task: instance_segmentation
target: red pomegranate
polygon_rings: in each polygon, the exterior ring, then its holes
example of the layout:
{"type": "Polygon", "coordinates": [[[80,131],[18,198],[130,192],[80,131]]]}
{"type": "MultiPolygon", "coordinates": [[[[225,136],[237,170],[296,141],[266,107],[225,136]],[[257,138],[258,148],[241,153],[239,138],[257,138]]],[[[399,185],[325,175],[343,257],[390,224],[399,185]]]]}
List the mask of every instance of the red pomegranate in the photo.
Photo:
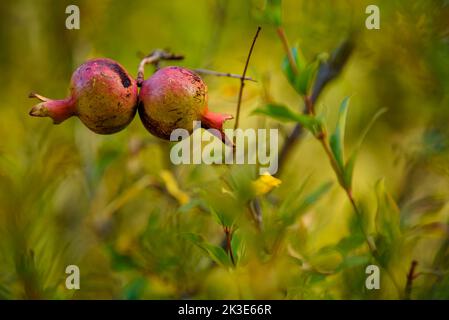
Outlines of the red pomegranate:
{"type": "Polygon", "coordinates": [[[229,145],[233,144],[225,136],[223,130],[223,122],[229,119],[233,119],[231,115],[216,113],[209,111],[208,106],[207,86],[199,76],[193,72],[185,68],[175,66],[171,66],[160,69],[156,72],[148,79],[143,82],[141,88],[139,95],[140,104],[138,109],[141,120],[148,131],[154,135],[163,139],[169,140],[173,130],[180,128],[185,129],[190,133],[194,130],[193,121],[201,121],[201,126],[206,129],[215,129],[219,131],[221,140],[229,145]]]}
{"type": "Polygon", "coordinates": [[[79,66],[73,74],[71,80],[69,97],[61,100],[55,100],[49,99],[34,93],[30,94],[30,97],[38,98],[42,102],[34,106],[30,112],[31,116],[52,118],[55,124],[60,123],[72,116],[76,116],[91,130],[100,134],[109,134],[117,132],[123,129],[131,122],[135,115],[137,107],[138,93],[136,82],[120,64],[110,59],[101,58],[90,60],[79,66]]]}

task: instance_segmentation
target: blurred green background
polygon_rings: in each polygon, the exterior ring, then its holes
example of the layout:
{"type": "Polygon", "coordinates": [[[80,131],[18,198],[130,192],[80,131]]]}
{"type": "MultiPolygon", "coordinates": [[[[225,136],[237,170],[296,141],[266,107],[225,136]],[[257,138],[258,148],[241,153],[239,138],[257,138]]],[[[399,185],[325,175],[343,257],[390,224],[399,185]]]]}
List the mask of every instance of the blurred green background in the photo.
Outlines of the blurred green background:
{"type": "MultiPolygon", "coordinates": [[[[330,128],[335,124],[339,103],[345,96],[352,95],[346,139],[351,149],[371,117],[380,107],[388,109],[368,134],[354,172],[354,191],[371,223],[379,206],[375,191],[376,182],[384,178],[385,188],[397,203],[403,237],[391,245],[385,261],[397,282],[396,289],[388,275],[381,274],[381,290],[365,289],[365,267],[372,262],[353,232],[353,213],[344,192],[335,184],[335,177],[319,144],[309,134],[297,145],[279,177],[281,185],[260,199],[264,224],[262,232],[253,226],[247,205],[247,189],[254,168],[243,166],[172,166],[168,160],[170,144],[149,135],[137,116],[130,126],[116,135],[102,136],[91,133],[76,117],[56,126],[48,119],[29,118],[28,112],[34,102],[26,98],[31,90],[56,99],[67,95],[70,76],[77,66],[92,57],[107,57],[118,61],[135,77],[140,57],[157,48],[168,48],[187,57],[179,65],[241,74],[251,41],[258,25],[262,27],[247,74],[259,82],[246,84],[243,98],[241,128],[262,127],[280,128],[286,134],[293,127],[249,114],[269,98],[301,111],[302,101],[290,86],[280,67],[284,52],[275,27],[263,18],[264,1],[216,0],[183,1],[0,1],[0,163],[0,299],[197,299],[348,299],[449,298],[449,227],[448,223],[449,177],[449,1],[402,0],[366,1],[362,0],[282,1],[283,24],[291,45],[299,45],[307,59],[332,50],[352,32],[356,31],[356,48],[341,76],[327,87],[317,104],[330,128]],[[222,256],[223,229],[213,217],[217,215],[231,216],[237,220],[233,246],[239,259],[235,268],[227,265],[222,256]],[[74,264],[81,270],[81,290],[65,289],[65,267],[74,264]],[[378,4],[381,15],[381,30],[365,29],[366,5],[378,4]],[[71,4],[80,6],[81,30],[67,30],[65,8],[71,4]],[[413,260],[418,261],[419,276],[413,282],[413,292],[406,294],[407,273],[413,260]],[[277,218],[281,210],[293,213],[294,221],[280,227],[277,218]],[[330,190],[314,198],[314,191],[328,181],[334,181],[330,190]]],[[[239,80],[205,76],[209,89],[209,103],[211,110],[235,114],[239,80]]]]}

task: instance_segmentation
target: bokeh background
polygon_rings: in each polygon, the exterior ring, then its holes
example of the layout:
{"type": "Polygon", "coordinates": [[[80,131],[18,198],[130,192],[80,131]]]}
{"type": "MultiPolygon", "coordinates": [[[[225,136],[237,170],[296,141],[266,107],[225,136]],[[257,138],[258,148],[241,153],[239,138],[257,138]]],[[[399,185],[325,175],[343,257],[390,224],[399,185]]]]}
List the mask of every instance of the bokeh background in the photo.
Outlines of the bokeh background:
{"type": "MultiPolygon", "coordinates": [[[[128,128],[114,135],[102,136],[91,133],[76,117],[54,126],[49,119],[32,118],[27,114],[34,102],[27,97],[32,90],[49,97],[62,98],[67,94],[70,76],[77,66],[92,57],[107,57],[118,61],[135,77],[140,57],[156,48],[168,48],[187,57],[179,65],[241,74],[256,27],[262,27],[247,74],[258,81],[245,84],[241,118],[241,128],[277,128],[286,135],[293,126],[250,114],[268,98],[287,105],[293,110],[302,110],[301,100],[284,75],[280,66],[285,53],[274,26],[264,18],[263,1],[217,0],[181,1],[43,1],[0,1],[0,298],[7,299],[312,299],[449,298],[449,191],[449,4],[448,0],[322,1],[285,0],[282,5],[283,25],[291,45],[299,45],[308,60],[334,49],[350,34],[356,34],[354,52],[339,78],[327,87],[316,104],[331,129],[335,125],[339,102],[346,96],[352,96],[346,133],[347,148],[351,149],[374,113],[381,108],[389,109],[369,131],[354,172],[354,194],[363,206],[369,230],[375,233],[374,219],[379,207],[374,185],[381,179],[396,204],[403,236],[394,244],[386,262],[396,281],[396,288],[388,275],[381,274],[381,290],[365,289],[365,267],[371,262],[366,249],[353,235],[353,212],[319,144],[308,134],[297,144],[278,177],[283,183],[259,199],[263,214],[263,231],[254,227],[245,197],[255,168],[243,166],[172,166],[169,159],[170,144],[148,134],[137,116],[128,128]],[[216,214],[235,218],[234,244],[238,260],[236,268],[228,265],[223,256],[223,228],[216,222],[216,214]],[[378,4],[381,15],[381,30],[365,29],[366,5],[378,4]],[[71,4],[80,6],[81,30],[67,30],[65,8],[71,4]],[[74,264],[81,270],[81,290],[67,290],[65,267],[74,264]],[[406,293],[407,273],[413,260],[419,261],[411,293],[406,293]],[[281,211],[291,213],[294,219],[280,228],[277,220],[281,211]],[[326,193],[315,192],[330,180],[334,182],[326,193]]],[[[235,114],[239,80],[207,76],[210,109],[235,114]]]]}

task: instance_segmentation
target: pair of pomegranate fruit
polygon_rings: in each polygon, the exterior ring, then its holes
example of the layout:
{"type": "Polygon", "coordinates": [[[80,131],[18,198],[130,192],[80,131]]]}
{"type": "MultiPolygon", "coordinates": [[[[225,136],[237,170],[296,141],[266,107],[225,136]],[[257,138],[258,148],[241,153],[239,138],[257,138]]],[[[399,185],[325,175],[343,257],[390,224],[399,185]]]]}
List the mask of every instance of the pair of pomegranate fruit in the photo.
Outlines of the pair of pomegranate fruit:
{"type": "Polygon", "coordinates": [[[137,108],[143,125],[150,133],[160,138],[168,140],[172,131],[178,128],[186,129],[191,133],[193,129],[193,121],[201,121],[202,127],[207,129],[211,128],[219,131],[224,142],[226,141],[222,126],[224,121],[233,118],[231,116],[209,111],[208,106],[207,86],[197,74],[185,68],[172,66],[160,69],[142,83],[139,93],[137,82],[120,64],[110,59],[103,58],[90,60],[78,67],[72,76],[70,84],[70,94],[67,98],[59,100],[48,99],[38,94],[33,93],[29,96],[42,100],[29,111],[31,116],[52,118],[55,124],[61,123],[69,117],[76,116],[91,130],[99,134],[112,134],[125,128],[134,119],[137,108]]]}

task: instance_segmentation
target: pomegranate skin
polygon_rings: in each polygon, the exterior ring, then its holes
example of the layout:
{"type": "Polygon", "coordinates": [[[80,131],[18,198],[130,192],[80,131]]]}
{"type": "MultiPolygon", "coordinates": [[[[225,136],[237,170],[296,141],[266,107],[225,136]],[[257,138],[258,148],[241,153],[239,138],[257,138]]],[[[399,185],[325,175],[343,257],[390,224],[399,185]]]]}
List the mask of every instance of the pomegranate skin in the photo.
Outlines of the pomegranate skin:
{"type": "Polygon", "coordinates": [[[131,122],[135,115],[137,107],[138,95],[138,91],[136,82],[126,71],[121,65],[111,59],[101,58],[87,61],[76,69],[72,76],[70,84],[70,97],[60,100],[53,100],[45,98],[35,94],[31,95],[43,101],[32,108],[29,115],[41,117],[48,117],[52,118],[55,124],[60,123],[72,116],[76,116],[91,130],[100,134],[109,134],[117,132],[123,129],[131,122]]]}
{"type": "Polygon", "coordinates": [[[187,130],[190,134],[193,130],[193,121],[201,121],[202,127],[207,129],[211,128],[216,129],[221,133],[220,137],[224,142],[227,141],[222,128],[223,122],[233,117],[224,114],[209,112],[208,105],[207,86],[199,76],[193,72],[185,68],[175,66],[171,66],[160,69],[156,72],[148,79],[143,82],[141,88],[139,95],[139,115],[146,129],[152,134],[158,137],[166,140],[170,140],[170,135],[174,130],[179,128],[187,130]]]}

